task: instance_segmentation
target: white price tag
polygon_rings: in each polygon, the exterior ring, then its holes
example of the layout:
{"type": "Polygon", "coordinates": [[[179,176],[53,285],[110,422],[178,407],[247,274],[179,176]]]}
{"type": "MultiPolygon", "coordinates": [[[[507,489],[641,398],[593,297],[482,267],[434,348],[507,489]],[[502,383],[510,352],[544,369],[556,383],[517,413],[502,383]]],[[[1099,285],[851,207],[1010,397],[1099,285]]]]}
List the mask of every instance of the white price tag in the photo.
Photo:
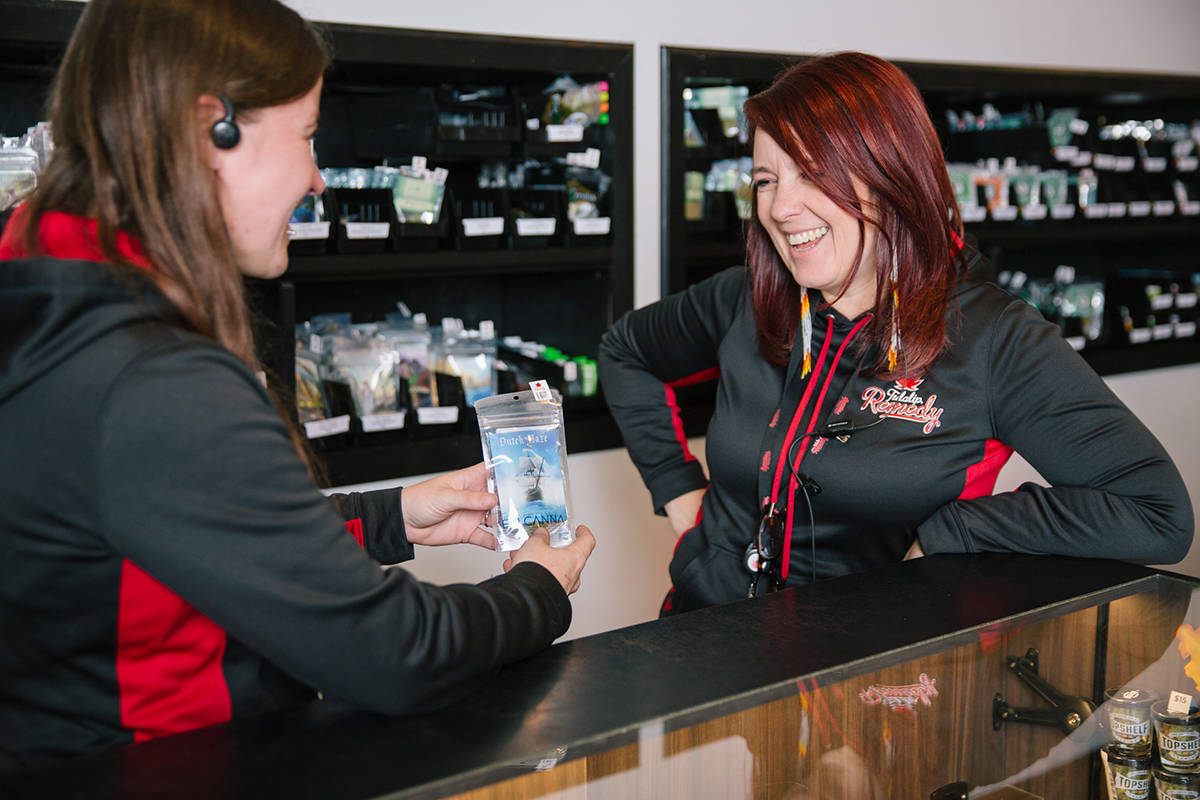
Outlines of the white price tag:
{"type": "Polygon", "coordinates": [[[1152,203],[1149,201],[1131,201],[1128,205],[1128,212],[1130,217],[1145,217],[1150,215],[1152,211],[1152,203]]]}
{"type": "Polygon", "coordinates": [[[1143,159],[1143,168],[1146,173],[1154,173],[1165,172],[1167,165],[1167,159],[1163,157],[1147,157],[1143,159]]]}
{"type": "Polygon", "coordinates": [[[1073,134],[1081,136],[1086,135],[1089,129],[1089,124],[1086,120],[1075,118],[1068,123],[1068,128],[1073,134]]]}
{"type": "Polygon", "coordinates": [[[1085,348],[1086,340],[1084,336],[1075,336],[1073,337],[1066,337],[1067,342],[1075,351],[1080,351],[1085,348]]]}
{"type": "Polygon", "coordinates": [[[448,406],[446,407],[419,407],[416,409],[418,422],[423,425],[442,424],[452,424],[457,422],[459,417],[459,410],[457,406],[448,406]]]}
{"type": "Polygon", "coordinates": [[[1132,171],[1136,165],[1136,159],[1132,156],[1119,156],[1114,159],[1113,169],[1118,172],[1128,172],[1132,171]]]}
{"type": "Polygon", "coordinates": [[[1077,146],[1065,145],[1054,147],[1053,151],[1055,158],[1060,161],[1073,161],[1078,155],[1079,150],[1077,146]]]}
{"type": "Polygon", "coordinates": [[[1157,311],[1168,309],[1174,306],[1174,295],[1169,294],[1159,294],[1152,297],[1150,302],[1151,308],[1157,311]]]}
{"type": "Polygon", "coordinates": [[[1092,204],[1084,208],[1084,214],[1087,219],[1096,219],[1107,218],[1108,214],[1108,208],[1107,204],[1092,204]]]}
{"type": "Polygon", "coordinates": [[[574,231],[575,235],[581,236],[590,235],[606,235],[610,232],[611,226],[611,217],[598,217],[596,218],[577,219],[573,220],[574,231]]]}
{"type": "Polygon", "coordinates": [[[342,415],[321,420],[315,420],[304,424],[306,435],[310,440],[348,432],[350,425],[350,415],[342,415]]]}
{"type": "Polygon", "coordinates": [[[1098,170],[1115,170],[1117,165],[1118,158],[1112,154],[1104,153],[1096,153],[1093,157],[1093,166],[1098,170]]]}
{"type": "Polygon", "coordinates": [[[390,225],[386,222],[344,222],[347,239],[356,240],[383,239],[389,236],[390,225]]]}
{"type": "Polygon", "coordinates": [[[364,432],[371,432],[400,429],[405,428],[406,410],[401,411],[368,415],[361,417],[364,432]]]}
{"type": "Polygon", "coordinates": [[[1171,200],[1162,200],[1153,202],[1153,216],[1169,216],[1174,215],[1176,209],[1175,202],[1171,200]]]}
{"type": "Polygon", "coordinates": [[[599,168],[601,152],[598,148],[589,148],[583,152],[574,152],[566,154],[566,160],[568,165],[594,169],[599,168]]]}
{"type": "Polygon", "coordinates": [[[537,380],[531,382],[529,385],[535,400],[539,402],[550,402],[553,398],[552,394],[545,380],[537,380]]]}
{"type": "Polygon", "coordinates": [[[1154,340],[1160,340],[1172,338],[1174,335],[1174,326],[1170,323],[1154,326],[1152,335],[1154,340]]]}
{"type": "Polygon", "coordinates": [[[992,218],[997,221],[1012,221],[1017,218],[1019,210],[1017,206],[1001,206],[991,210],[992,218]]]}
{"type": "Polygon", "coordinates": [[[291,240],[308,240],[327,239],[329,235],[330,222],[325,221],[321,222],[289,223],[288,233],[291,240]]]}
{"type": "Polygon", "coordinates": [[[413,156],[411,163],[412,169],[418,172],[424,172],[427,168],[427,158],[424,156],[413,156]]]}
{"type": "Polygon", "coordinates": [[[1182,215],[1189,216],[1195,216],[1200,215],[1200,200],[1191,200],[1183,202],[1180,206],[1180,211],[1182,215]]]}
{"type": "Polygon", "coordinates": [[[1176,161],[1176,169],[1180,172],[1193,172],[1200,168],[1200,158],[1193,156],[1180,157],[1176,161]]]}
{"type": "Polygon", "coordinates": [[[1042,204],[1030,204],[1021,208],[1021,215],[1023,219],[1033,221],[1044,220],[1048,214],[1048,207],[1042,204]]]}
{"type": "Polygon", "coordinates": [[[504,217],[484,217],[482,218],[466,218],[462,220],[464,235],[468,237],[490,236],[504,234],[504,217]]]}
{"type": "Polygon", "coordinates": [[[1071,166],[1078,168],[1086,167],[1092,165],[1093,161],[1093,154],[1089,151],[1079,151],[1071,162],[1071,166]]]}
{"type": "Polygon", "coordinates": [[[1125,203],[1117,202],[1112,202],[1107,204],[1108,206],[1108,216],[1111,218],[1122,218],[1126,216],[1127,212],[1127,207],[1125,203]]]}
{"type": "Polygon", "coordinates": [[[1170,693],[1167,707],[1167,711],[1172,714],[1186,714],[1190,713],[1193,699],[1191,695],[1172,690],[1170,693]]]}
{"type": "Polygon", "coordinates": [[[555,125],[547,125],[545,129],[548,142],[579,142],[583,140],[584,126],[577,124],[563,124],[555,125]]]}
{"type": "Polygon", "coordinates": [[[519,218],[515,220],[517,232],[518,236],[551,236],[555,234],[556,228],[556,218],[551,217],[549,218],[519,218]]]}
{"type": "Polygon", "coordinates": [[[1136,328],[1130,330],[1128,334],[1130,343],[1133,344],[1142,344],[1151,341],[1152,334],[1149,328],[1136,328]]]}
{"type": "Polygon", "coordinates": [[[1072,204],[1056,204],[1051,206],[1050,213],[1052,219],[1061,220],[1072,219],[1076,213],[1076,206],[1072,204]]]}
{"type": "Polygon", "coordinates": [[[1193,292],[1183,292],[1176,295],[1176,307],[1180,309],[1185,309],[1194,308],[1197,304],[1197,293],[1193,292]]]}
{"type": "Polygon", "coordinates": [[[309,341],[309,348],[312,353],[317,354],[323,353],[323,340],[321,336],[311,333],[309,341]]]}
{"type": "Polygon", "coordinates": [[[968,206],[962,208],[961,212],[964,223],[968,223],[979,222],[985,220],[987,216],[987,208],[984,206],[968,206]]]}
{"type": "Polygon", "coordinates": [[[1180,322],[1175,324],[1175,338],[1189,338],[1195,336],[1197,326],[1197,322],[1180,322]]]}

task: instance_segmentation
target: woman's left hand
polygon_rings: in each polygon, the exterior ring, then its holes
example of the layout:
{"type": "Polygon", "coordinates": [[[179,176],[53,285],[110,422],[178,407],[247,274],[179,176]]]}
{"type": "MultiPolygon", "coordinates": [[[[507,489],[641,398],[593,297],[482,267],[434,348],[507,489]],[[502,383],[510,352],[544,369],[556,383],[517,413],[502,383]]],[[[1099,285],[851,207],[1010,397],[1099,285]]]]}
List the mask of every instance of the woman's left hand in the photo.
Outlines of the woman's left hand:
{"type": "Polygon", "coordinates": [[[922,557],[925,555],[918,538],[914,536],[913,541],[903,558],[903,560],[909,560],[922,557]]]}
{"type": "Polygon", "coordinates": [[[487,478],[486,464],[481,462],[471,467],[441,475],[404,488],[401,495],[406,534],[410,543],[433,546],[468,542],[492,550],[496,548],[495,536],[478,527],[488,511],[496,505],[498,497],[485,491],[487,478]]]}

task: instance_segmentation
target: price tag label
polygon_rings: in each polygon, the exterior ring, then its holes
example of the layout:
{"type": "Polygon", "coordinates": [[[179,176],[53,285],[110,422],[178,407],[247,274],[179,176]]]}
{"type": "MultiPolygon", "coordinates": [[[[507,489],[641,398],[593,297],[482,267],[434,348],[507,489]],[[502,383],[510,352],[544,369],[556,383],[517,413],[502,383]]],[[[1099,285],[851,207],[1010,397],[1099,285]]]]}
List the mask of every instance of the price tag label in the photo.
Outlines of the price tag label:
{"type": "Polygon", "coordinates": [[[1078,168],[1086,167],[1092,165],[1093,161],[1093,154],[1089,151],[1079,151],[1071,162],[1071,166],[1078,168]]]}
{"type": "Polygon", "coordinates": [[[1200,200],[1184,201],[1180,206],[1180,213],[1186,216],[1193,216],[1200,215],[1200,200]]]}
{"type": "Polygon", "coordinates": [[[1107,218],[1108,214],[1108,208],[1107,204],[1093,204],[1085,207],[1084,212],[1085,217],[1089,219],[1096,219],[1107,218]]]}
{"type": "Polygon", "coordinates": [[[1131,344],[1142,344],[1151,341],[1152,335],[1151,330],[1147,328],[1134,328],[1129,331],[1128,336],[1131,344]]]}
{"type": "Polygon", "coordinates": [[[1143,168],[1146,173],[1154,173],[1165,172],[1167,165],[1167,159],[1164,157],[1147,157],[1143,159],[1143,168]]]}
{"type": "Polygon", "coordinates": [[[1023,219],[1033,221],[1043,220],[1048,216],[1048,207],[1042,204],[1031,204],[1021,208],[1021,215],[1023,219]]]}
{"type": "Polygon", "coordinates": [[[1150,215],[1152,211],[1152,203],[1149,201],[1131,201],[1128,205],[1128,212],[1130,217],[1146,217],[1150,215]]]}
{"type": "Polygon", "coordinates": [[[1175,202],[1171,200],[1153,201],[1153,216],[1169,216],[1174,215],[1176,208],[1175,202]]]}
{"type": "Polygon", "coordinates": [[[611,226],[611,217],[598,217],[597,218],[577,219],[573,220],[574,233],[579,236],[594,235],[606,235],[610,232],[611,226]]]}
{"type": "Polygon", "coordinates": [[[519,218],[515,220],[518,236],[551,236],[555,234],[556,228],[556,218],[551,217],[549,218],[519,218]]]}
{"type": "Polygon", "coordinates": [[[290,240],[308,240],[327,239],[329,236],[330,222],[324,221],[321,222],[290,223],[288,230],[290,240]]]}
{"type": "Polygon", "coordinates": [[[1152,297],[1150,302],[1151,308],[1157,311],[1169,309],[1174,306],[1174,296],[1170,294],[1159,294],[1152,297]]]}
{"type": "Polygon", "coordinates": [[[597,169],[600,163],[601,151],[597,148],[589,148],[580,154],[579,152],[567,153],[566,160],[569,165],[593,169],[597,169]]]}
{"type": "Polygon", "coordinates": [[[1072,204],[1056,204],[1051,206],[1050,213],[1052,219],[1059,220],[1063,220],[1072,219],[1076,213],[1076,207],[1072,204]]]}
{"type": "Polygon", "coordinates": [[[1194,292],[1184,292],[1176,295],[1176,307],[1180,309],[1185,309],[1194,308],[1197,304],[1197,294],[1194,292]]]}
{"type": "Polygon", "coordinates": [[[1115,170],[1117,165],[1117,157],[1111,154],[1105,153],[1096,153],[1093,157],[1093,166],[1098,170],[1115,170]]]}
{"type": "Polygon", "coordinates": [[[419,423],[423,425],[444,424],[452,424],[457,422],[459,418],[459,410],[457,406],[450,406],[446,407],[417,407],[417,418],[419,423]]]}
{"type": "Polygon", "coordinates": [[[1172,714],[1187,714],[1191,712],[1192,696],[1184,693],[1172,690],[1169,696],[1167,707],[1168,712],[1172,714]]]}
{"type": "Polygon", "coordinates": [[[347,239],[356,240],[385,239],[389,236],[390,225],[386,222],[344,222],[347,239]]]}
{"type": "Polygon", "coordinates": [[[1136,165],[1136,159],[1132,156],[1119,156],[1114,159],[1113,169],[1118,172],[1132,172],[1136,165]]]}
{"type": "Polygon", "coordinates": [[[997,221],[1012,221],[1017,218],[1019,209],[1015,206],[1003,206],[992,209],[991,214],[993,219],[997,221]]]}
{"type": "Polygon", "coordinates": [[[553,398],[547,383],[545,380],[536,380],[529,384],[533,394],[534,399],[539,402],[550,402],[553,398]]]}
{"type": "Polygon", "coordinates": [[[1193,156],[1187,156],[1185,157],[1179,157],[1176,161],[1176,169],[1180,172],[1193,172],[1200,168],[1200,158],[1193,156]]]}
{"type": "Polygon", "coordinates": [[[1175,324],[1175,338],[1189,338],[1195,336],[1198,323],[1189,321],[1190,322],[1180,322],[1175,324]]]}
{"type": "Polygon", "coordinates": [[[1075,336],[1073,337],[1066,337],[1067,342],[1075,351],[1080,351],[1085,348],[1086,342],[1085,337],[1079,336],[1075,336]]]}
{"type": "Polygon", "coordinates": [[[1108,203],[1108,216],[1111,218],[1122,218],[1126,216],[1127,212],[1127,207],[1125,203],[1117,202],[1108,203]]]}
{"type": "Polygon", "coordinates": [[[985,206],[968,206],[962,208],[961,212],[964,223],[968,223],[979,222],[985,220],[987,215],[987,210],[985,206]]]}
{"type": "Polygon", "coordinates": [[[308,438],[313,439],[321,438],[348,432],[350,425],[350,415],[342,415],[321,420],[316,420],[305,423],[305,431],[308,438]]]}
{"type": "Polygon", "coordinates": [[[1168,339],[1174,337],[1174,326],[1170,323],[1159,325],[1155,325],[1153,329],[1153,340],[1159,340],[1168,339]]]}
{"type": "Polygon", "coordinates": [[[1089,124],[1086,120],[1075,118],[1068,123],[1068,128],[1073,134],[1081,136],[1086,135],[1089,129],[1089,124]]]}
{"type": "Polygon", "coordinates": [[[465,237],[474,237],[500,235],[504,233],[504,217],[483,217],[481,218],[467,218],[462,220],[463,229],[465,237]]]}
{"type": "Polygon", "coordinates": [[[584,126],[577,124],[561,124],[555,125],[547,125],[545,129],[548,142],[579,142],[583,140],[584,126]]]}
{"type": "Polygon", "coordinates": [[[1057,160],[1069,162],[1073,161],[1078,155],[1079,150],[1077,146],[1067,145],[1061,145],[1053,149],[1054,155],[1057,160]]]}
{"type": "Polygon", "coordinates": [[[402,410],[395,412],[366,415],[361,418],[364,432],[372,432],[401,429],[405,427],[406,411],[402,410]]]}

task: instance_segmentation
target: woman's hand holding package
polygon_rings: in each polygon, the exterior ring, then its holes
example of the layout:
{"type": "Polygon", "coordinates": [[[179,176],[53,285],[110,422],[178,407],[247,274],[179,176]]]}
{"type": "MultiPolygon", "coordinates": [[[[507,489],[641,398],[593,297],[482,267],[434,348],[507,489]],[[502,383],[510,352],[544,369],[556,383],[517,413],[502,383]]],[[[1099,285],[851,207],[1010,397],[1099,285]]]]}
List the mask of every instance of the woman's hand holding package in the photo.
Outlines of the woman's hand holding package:
{"type": "Polygon", "coordinates": [[[407,538],[412,544],[431,545],[442,545],[468,542],[492,550],[496,548],[495,536],[478,527],[486,512],[496,505],[498,497],[485,491],[487,480],[487,466],[481,462],[474,466],[435,477],[404,488],[402,495],[402,505],[407,538]]]}
{"type": "Polygon", "coordinates": [[[524,561],[531,561],[540,564],[551,572],[559,581],[568,595],[573,594],[580,587],[580,576],[586,562],[595,547],[595,539],[590,530],[584,525],[578,525],[575,529],[575,541],[568,546],[556,548],[550,546],[548,532],[543,528],[536,529],[525,543],[518,549],[512,552],[503,565],[505,572],[509,571],[515,564],[524,561]]]}

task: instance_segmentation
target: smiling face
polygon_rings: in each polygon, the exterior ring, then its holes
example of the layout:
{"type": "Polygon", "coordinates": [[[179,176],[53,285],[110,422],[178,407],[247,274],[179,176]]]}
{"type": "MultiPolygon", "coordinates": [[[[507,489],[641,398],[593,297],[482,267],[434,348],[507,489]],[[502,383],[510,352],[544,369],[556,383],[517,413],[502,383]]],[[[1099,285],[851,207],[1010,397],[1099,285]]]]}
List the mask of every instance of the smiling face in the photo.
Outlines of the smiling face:
{"type": "Polygon", "coordinates": [[[244,275],[259,278],[274,278],[282,274],[287,268],[288,221],[305,195],[323,192],[324,184],[313,158],[312,139],[316,129],[321,85],[319,81],[307,94],[291,102],[256,110],[237,119],[241,134],[240,143],[228,150],[212,149],[212,159],[217,178],[219,203],[232,246],[235,263],[244,275]]]}
{"type": "MultiPolygon", "coordinates": [[[[771,136],[758,129],[754,137],[752,177],[756,194],[758,220],[769,236],[784,265],[799,285],[819,290],[827,300],[837,297],[855,266],[859,242],[858,219],[838,206],[805,175],[801,168],[771,136]]],[[[876,228],[867,223],[863,240],[863,264],[842,296],[832,306],[848,318],[854,318],[874,307],[876,290],[875,262],[876,228]]],[[[861,182],[851,177],[860,203],[865,207],[868,202],[866,189],[861,182]]]]}

